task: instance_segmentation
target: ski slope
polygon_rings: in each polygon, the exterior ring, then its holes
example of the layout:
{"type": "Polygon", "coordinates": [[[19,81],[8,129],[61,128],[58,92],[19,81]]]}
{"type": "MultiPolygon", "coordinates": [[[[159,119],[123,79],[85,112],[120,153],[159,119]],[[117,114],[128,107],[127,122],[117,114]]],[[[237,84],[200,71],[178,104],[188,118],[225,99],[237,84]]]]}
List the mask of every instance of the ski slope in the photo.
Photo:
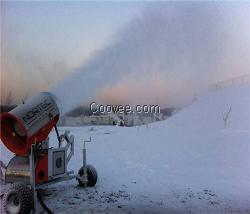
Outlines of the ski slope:
{"type": "MultiPolygon", "coordinates": [[[[61,128],[59,130],[69,129],[75,137],[75,153],[69,165],[69,170],[73,169],[77,171],[81,167],[82,158],[81,151],[83,144],[83,140],[92,137],[92,142],[87,145],[87,156],[88,162],[97,168],[99,179],[96,188],[82,189],[76,185],[77,181],[69,181],[50,186],[44,193],[45,202],[56,213],[118,213],[181,213],[186,212],[201,213],[250,213],[250,207],[250,88],[248,84],[244,86],[237,86],[209,93],[196,101],[169,119],[146,126],[134,127],[114,127],[108,126],[61,128]],[[225,125],[223,119],[231,107],[226,124],[225,125]]],[[[11,156],[1,143],[1,159],[7,161],[11,156]]],[[[50,140],[56,142],[55,133],[51,133],[50,140]]]]}

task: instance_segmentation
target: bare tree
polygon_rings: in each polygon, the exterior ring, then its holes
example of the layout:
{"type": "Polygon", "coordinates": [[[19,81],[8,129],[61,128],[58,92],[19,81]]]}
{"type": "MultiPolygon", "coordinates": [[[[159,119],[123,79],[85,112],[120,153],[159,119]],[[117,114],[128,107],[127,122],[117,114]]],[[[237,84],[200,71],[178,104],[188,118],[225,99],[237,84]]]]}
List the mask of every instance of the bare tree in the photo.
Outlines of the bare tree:
{"type": "Polygon", "coordinates": [[[227,125],[227,121],[232,109],[230,105],[229,111],[228,109],[227,113],[224,115],[223,119],[225,128],[227,125]]]}

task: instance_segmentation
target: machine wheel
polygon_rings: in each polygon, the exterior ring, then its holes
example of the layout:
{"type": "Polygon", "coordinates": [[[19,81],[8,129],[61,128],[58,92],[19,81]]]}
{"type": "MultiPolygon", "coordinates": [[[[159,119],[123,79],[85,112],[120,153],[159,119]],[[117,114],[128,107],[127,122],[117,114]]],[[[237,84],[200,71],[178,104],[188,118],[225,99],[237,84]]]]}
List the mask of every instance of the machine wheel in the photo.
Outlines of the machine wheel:
{"type": "Polygon", "coordinates": [[[5,213],[10,214],[29,214],[31,211],[33,207],[33,193],[31,187],[23,183],[16,183],[12,184],[9,190],[4,194],[3,199],[3,206],[5,213]]]}
{"type": "MultiPolygon", "coordinates": [[[[96,169],[91,165],[87,165],[87,175],[88,181],[87,186],[92,187],[94,187],[97,181],[98,176],[97,173],[96,169]]],[[[78,172],[79,177],[80,176],[83,176],[84,171],[83,167],[81,167],[78,172]]],[[[84,187],[84,183],[83,183],[79,180],[78,179],[79,185],[79,186],[84,187]]]]}

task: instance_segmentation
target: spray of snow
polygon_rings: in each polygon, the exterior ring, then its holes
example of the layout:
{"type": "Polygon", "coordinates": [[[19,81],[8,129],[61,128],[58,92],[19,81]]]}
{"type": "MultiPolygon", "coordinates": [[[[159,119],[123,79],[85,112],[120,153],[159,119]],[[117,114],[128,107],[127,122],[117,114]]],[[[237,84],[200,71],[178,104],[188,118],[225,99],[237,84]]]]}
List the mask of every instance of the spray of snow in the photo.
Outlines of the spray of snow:
{"type": "Polygon", "coordinates": [[[149,3],[147,7],[142,14],[118,32],[113,41],[102,50],[96,53],[89,62],[79,68],[51,90],[61,100],[64,114],[83,102],[87,103],[99,97],[102,102],[118,102],[122,101],[131,104],[135,104],[139,102],[164,105],[183,105],[190,101],[195,96],[205,90],[208,84],[215,81],[248,72],[249,68],[249,3],[194,2],[163,2],[159,3],[149,3]],[[122,93],[118,92],[122,88],[122,93]]]}

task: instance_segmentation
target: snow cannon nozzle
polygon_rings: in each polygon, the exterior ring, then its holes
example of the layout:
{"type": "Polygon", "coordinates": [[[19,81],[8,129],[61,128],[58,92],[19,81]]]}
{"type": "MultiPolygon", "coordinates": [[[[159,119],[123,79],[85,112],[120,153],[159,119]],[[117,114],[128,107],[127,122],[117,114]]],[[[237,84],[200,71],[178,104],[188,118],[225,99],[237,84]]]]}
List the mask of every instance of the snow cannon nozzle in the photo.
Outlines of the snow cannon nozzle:
{"type": "Polygon", "coordinates": [[[41,142],[47,139],[48,136],[53,127],[55,126],[59,119],[60,113],[60,106],[56,96],[49,92],[42,92],[27,100],[26,102],[19,105],[11,111],[2,113],[0,116],[0,120],[1,128],[0,135],[1,139],[4,144],[9,150],[17,155],[28,155],[32,144],[41,142]]]}

